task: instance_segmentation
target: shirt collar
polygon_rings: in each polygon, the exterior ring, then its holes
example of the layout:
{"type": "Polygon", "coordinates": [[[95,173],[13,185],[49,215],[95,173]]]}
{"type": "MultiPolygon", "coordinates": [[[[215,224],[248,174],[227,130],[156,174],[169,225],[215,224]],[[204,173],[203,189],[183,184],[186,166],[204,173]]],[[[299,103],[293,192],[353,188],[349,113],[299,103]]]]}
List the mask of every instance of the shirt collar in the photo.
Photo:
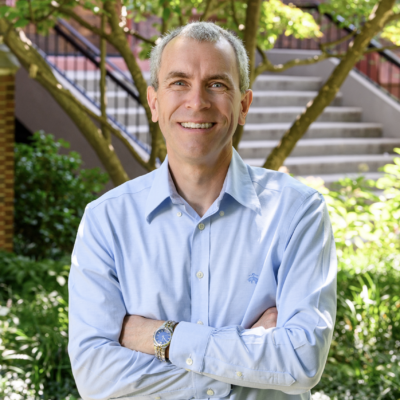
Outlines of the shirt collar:
{"type": "MultiPolygon", "coordinates": [[[[235,199],[240,204],[251,209],[261,215],[261,207],[259,199],[255,190],[247,167],[237,152],[233,147],[233,152],[232,157],[224,183],[222,190],[218,198],[218,206],[225,192],[235,199]]],[[[168,155],[157,171],[154,171],[155,175],[147,200],[145,215],[147,221],[150,222],[150,215],[169,197],[173,203],[181,203],[181,198],[176,189],[170,174],[168,166],[168,155]]]]}
{"type": "Polygon", "coordinates": [[[233,149],[232,159],[227,174],[227,183],[225,192],[232,196],[235,200],[244,206],[249,208],[261,215],[261,205],[253,184],[248,168],[234,147],[233,149]]]}

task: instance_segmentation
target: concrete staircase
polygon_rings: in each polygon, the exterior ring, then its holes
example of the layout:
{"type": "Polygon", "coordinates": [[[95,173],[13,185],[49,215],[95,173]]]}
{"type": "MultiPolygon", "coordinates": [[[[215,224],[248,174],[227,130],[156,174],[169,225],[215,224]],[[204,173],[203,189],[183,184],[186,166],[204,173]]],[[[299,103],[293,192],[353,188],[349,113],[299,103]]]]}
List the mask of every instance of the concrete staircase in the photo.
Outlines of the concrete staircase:
{"type": "MultiPolygon", "coordinates": [[[[297,177],[318,176],[324,179],[327,185],[344,176],[357,176],[361,173],[371,179],[377,179],[381,174],[377,168],[393,161],[393,147],[400,147],[400,138],[382,138],[382,126],[377,123],[361,122],[362,108],[341,106],[342,95],[339,93],[333,102],[311,126],[305,135],[297,144],[291,155],[285,161],[284,165],[290,173],[297,177]]],[[[258,77],[253,87],[254,95],[254,101],[250,109],[242,140],[239,146],[239,153],[248,164],[256,166],[262,166],[267,156],[278,143],[284,133],[303,110],[307,103],[314,98],[322,83],[321,78],[272,75],[263,75],[258,77]]]]}
{"type": "MultiPolygon", "coordinates": [[[[400,138],[382,138],[382,126],[378,123],[362,122],[362,108],[341,106],[342,94],[338,93],[333,102],[311,126],[305,135],[297,144],[291,155],[284,162],[287,171],[296,177],[319,176],[329,185],[340,178],[346,176],[355,177],[361,173],[369,179],[378,179],[382,173],[378,172],[378,168],[393,161],[393,147],[400,147],[400,138]]],[[[307,103],[315,97],[322,83],[321,78],[274,75],[263,75],[258,77],[253,87],[254,99],[248,115],[242,140],[239,146],[239,153],[248,164],[262,167],[268,155],[278,143],[280,139],[296,118],[304,109],[307,103]]],[[[112,83],[107,88],[107,111],[119,122],[127,127],[127,131],[145,143],[149,143],[147,122],[143,108],[139,107],[131,100],[127,101],[126,94],[112,83]]],[[[97,100],[99,96],[97,82],[99,77],[93,72],[93,82],[87,89],[87,95],[97,100]]]]}

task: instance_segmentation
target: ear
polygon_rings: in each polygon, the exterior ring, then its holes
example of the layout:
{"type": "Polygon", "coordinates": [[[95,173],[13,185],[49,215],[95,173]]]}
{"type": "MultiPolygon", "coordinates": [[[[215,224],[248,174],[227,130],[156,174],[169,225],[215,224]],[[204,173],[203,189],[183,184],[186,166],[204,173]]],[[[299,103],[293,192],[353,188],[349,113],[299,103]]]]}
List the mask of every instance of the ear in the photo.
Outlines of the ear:
{"type": "Polygon", "coordinates": [[[253,99],[253,94],[251,89],[249,89],[242,95],[241,104],[241,108],[240,110],[238,124],[240,125],[244,125],[245,123],[246,116],[248,113],[251,104],[253,99]]]}
{"type": "Polygon", "coordinates": [[[157,93],[153,86],[148,86],[147,91],[147,99],[152,115],[152,119],[153,123],[158,121],[158,116],[157,97],[157,93]]]}

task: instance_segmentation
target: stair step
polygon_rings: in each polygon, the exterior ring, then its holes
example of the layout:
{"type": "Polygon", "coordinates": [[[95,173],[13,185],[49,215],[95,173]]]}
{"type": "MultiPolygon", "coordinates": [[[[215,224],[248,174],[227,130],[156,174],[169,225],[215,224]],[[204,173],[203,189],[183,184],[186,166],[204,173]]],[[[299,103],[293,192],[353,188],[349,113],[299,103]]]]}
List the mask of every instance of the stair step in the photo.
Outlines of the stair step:
{"type": "MultiPolygon", "coordinates": [[[[312,100],[317,96],[318,92],[314,91],[295,91],[291,90],[283,91],[253,91],[253,99],[252,106],[255,107],[304,107],[312,100]]],[[[342,99],[342,94],[338,93],[334,99],[331,104],[335,106],[340,106],[342,99]]]]}
{"type": "Polygon", "coordinates": [[[259,90],[280,90],[284,91],[288,90],[305,91],[318,91],[322,83],[322,79],[318,77],[284,76],[286,75],[259,75],[256,79],[254,83],[252,88],[254,91],[259,90]]]}
{"type": "MultiPolygon", "coordinates": [[[[381,124],[360,122],[313,122],[310,126],[303,138],[323,138],[346,137],[380,137],[382,133],[382,128],[381,124]]],[[[245,123],[242,141],[257,140],[280,140],[286,131],[291,127],[292,123],[271,123],[259,124],[245,123]]]]}
{"type": "Polygon", "coordinates": [[[331,174],[319,174],[308,176],[296,176],[295,178],[299,179],[302,178],[311,180],[314,179],[318,179],[318,178],[322,179],[327,187],[331,186],[335,182],[341,179],[346,178],[357,179],[361,174],[365,179],[377,180],[383,176],[384,176],[384,172],[368,172],[364,173],[353,173],[331,174]]]}
{"type": "MultiPolygon", "coordinates": [[[[305,107],[252,107],[251,105],[246,120],[250,123],[276,123],[291,122],[295,121],[296,117],[304,111],[305,107]]],[[[336,122],[359,122],[361,118],[362,108],[356,107],[326,107],[323,112],[316,121],[325,122],[329,121],[336,122]]]]}
{"type": "MultiPolygon", "coordinates": [[[[354,173],[377,172],[378,168],[392,162],[396,155],[375,155],[366,154],[362,155],[339,155],[312,157],[288,157],[283,164],[288,168],[290,173],[296,176],[307,176],[321,174],[337,174],[354,173]]],[[[254,166],[261,166],[265,163],[265,158],[259,158],[257,159],[243,159],[248,164],[254,166]]]]}
{"type": "MultiPolygon", "coordinates": [[[[400,138],[325,138],[321,139],[300,139],[297,143],[290,156],[296,157],[315,156],[338,154],[343,155],[374,154],[379,154],[390,153],[394,154],[393,148],[400,147],[400,138]]],[[[262,141],[242,141],[239,145],[239,153],[242,158],[258,158],[267,157],[270,153],[279,143],[279,141],[271,140],[264,140],[262,141]]]]}

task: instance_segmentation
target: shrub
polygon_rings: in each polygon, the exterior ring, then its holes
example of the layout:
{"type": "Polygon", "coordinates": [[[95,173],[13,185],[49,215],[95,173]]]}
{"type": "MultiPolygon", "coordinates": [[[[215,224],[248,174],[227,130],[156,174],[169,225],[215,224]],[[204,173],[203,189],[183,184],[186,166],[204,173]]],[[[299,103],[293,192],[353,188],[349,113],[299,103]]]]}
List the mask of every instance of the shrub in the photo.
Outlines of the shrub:
{"type": "Polygon", "coordinates": [[[0,398],[5,400],[64,399],[72,399],[79,397],[71,372],[69,358],[67,353],[68,329],[68,301],[67,280],[70,267],[68,261],[53,261],[49,260],[35,261],[26,257],[0,252],[0,321],[0,351],[2,355],[0,370],[0,398]]]}
{"type": "MultiPolygon", "coordinates": [[[[400,398],[400,242],[400,158],[395,158],[394,163],[387,165],[383,168],[385,175],[376,182],[366,180],[362,177],[355,179],[343,179],[336,184],[335,191],[330,191],[317,182],[307,182],[312,186],[316,187],[325,197],[330,213],[337,247],[338,261],[338,309],[335,330],[327,364],[321,381],[313,390],[325,393],[333,400],[364,400],[391,399],[396,400],[400,398]]],[[[400,154],[400,149],[395,150],[400,154]]]]}
{"type": "Polygon", "coordinates": [[[42,131],[38,131],[33,136],[32,145],[22,144],[17,144],[15,150],[15,224],[14,247],[17,254],[28,256],[35,259],[42,259],[47,258],[58,259],[64,254],[71,253],[77,230],[86,204],[95,199],[108,180],[107,174],[101,172],[99,168],[89,169],[81,169],[82,161],[79,153],[59,154],[61,148],[68,148],[69,144],[62,140],[55,141],[53,135],[47,135],[42,131]]]}

